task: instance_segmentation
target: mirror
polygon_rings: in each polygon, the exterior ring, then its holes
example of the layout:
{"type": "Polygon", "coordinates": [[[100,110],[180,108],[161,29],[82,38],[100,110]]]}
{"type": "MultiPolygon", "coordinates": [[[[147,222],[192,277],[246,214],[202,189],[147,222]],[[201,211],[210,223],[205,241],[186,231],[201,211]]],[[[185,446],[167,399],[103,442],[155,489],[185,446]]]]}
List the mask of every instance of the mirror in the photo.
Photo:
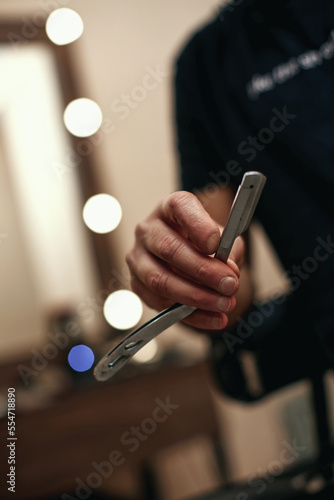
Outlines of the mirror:
{"type": "Polygon", "coordinates": [[[55,56],[50,43],[30,42],[14,49],[9,43],[0,44],[0,71],[1,75],[0,106],[1,126],[0,130],[1,222],[2,240],[0,261],[2,280],[0,304],[2,320],[0,360],[22,355],[29,349],[39,347],[45,340],[46,333],[50,327],[51,316],[62,309],[75,309],[86,297],[94,294],[98,288],[98,279],[91,242],[82,220],[83,194],[80,187],[78,168],[71,160],[71,144],[63,123],[62,113],[64,102],[55,56]]]}

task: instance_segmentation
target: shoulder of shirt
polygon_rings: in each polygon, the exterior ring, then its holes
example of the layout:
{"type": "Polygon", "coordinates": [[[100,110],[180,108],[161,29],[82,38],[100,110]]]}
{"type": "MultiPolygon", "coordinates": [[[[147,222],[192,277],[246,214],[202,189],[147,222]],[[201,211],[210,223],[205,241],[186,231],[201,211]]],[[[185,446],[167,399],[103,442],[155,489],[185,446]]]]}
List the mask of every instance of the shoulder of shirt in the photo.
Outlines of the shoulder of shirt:
{"type": "Polygon", "coordinates": [[[228,37],[231,32],[240,18],[240,13],[243,9],[243,3],[234,7],[233,9],[227,5],[221,9],[219,11],[212,20],[191,34],[183,48],[182,47],[176,60],[176,66],[178,67],[188,61],[194,60],[210,51],[215,47],[217,43],[224,44],[224,40],[228,37]]]}

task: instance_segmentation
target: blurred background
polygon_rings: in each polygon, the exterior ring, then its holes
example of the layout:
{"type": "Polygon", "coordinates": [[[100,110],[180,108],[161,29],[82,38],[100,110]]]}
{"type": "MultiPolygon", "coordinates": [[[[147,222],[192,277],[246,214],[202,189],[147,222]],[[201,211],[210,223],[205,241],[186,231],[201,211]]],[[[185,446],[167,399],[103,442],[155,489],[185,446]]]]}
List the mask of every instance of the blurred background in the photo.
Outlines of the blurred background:
{"type": "MultiPolygon", "coordinates": [[[[138,355],[125,372],[104,385],[93,380],[93,367],[113,342],[154,315],[132,292],[124,256],[133,244],[135,225],[153,209],[160,199],[179,188],[173,114],[173,83],[175,58],[192,33],[218,14],[224,2],[192,0],[158,2],[151,0],[1,0],[0,11],[0,269],[2,283],[0,297],[1,446],[2,474],[6,471],[7,393],[9,386],[16,390],[17,468],[17,498],[140,498],[183,499],[210,491],[233,479],[251,480],[279,459],[284,439],[291,444],[296,435],[310,457],[314,452],[307,383],[300,382],[251,406],[229,399],[217,388],[208,363],[209,338],[180,325],[172,327],[138,355]],[[175,408],[165,408],[169,399],[175,408]]],[[[287,290],[279,264],[260,226],[252,227],[256,271],[258,301],[287,290]]]]}

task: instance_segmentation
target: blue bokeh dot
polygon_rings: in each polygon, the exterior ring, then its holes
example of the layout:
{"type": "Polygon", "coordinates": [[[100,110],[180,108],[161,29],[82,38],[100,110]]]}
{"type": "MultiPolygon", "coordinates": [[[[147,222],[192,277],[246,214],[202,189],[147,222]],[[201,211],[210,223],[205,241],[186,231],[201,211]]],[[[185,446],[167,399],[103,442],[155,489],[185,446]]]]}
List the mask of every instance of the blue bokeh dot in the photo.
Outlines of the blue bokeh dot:
{"type": "Polygon", "coordinates": [[[68,362],[72,369],[78,372],[82,372],[86,371],[90,369],[94,362],[94,355],[92,349],[85,345],[81,344],[73,347],[70,351],[68,355],[68,362]]]}

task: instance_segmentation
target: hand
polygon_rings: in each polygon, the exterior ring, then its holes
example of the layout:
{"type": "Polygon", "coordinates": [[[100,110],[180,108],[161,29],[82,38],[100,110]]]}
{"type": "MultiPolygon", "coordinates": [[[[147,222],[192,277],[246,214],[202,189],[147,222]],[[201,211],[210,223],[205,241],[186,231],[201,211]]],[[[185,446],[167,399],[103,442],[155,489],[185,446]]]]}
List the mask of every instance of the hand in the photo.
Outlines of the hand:
{"type": "Polygon", "coordinates": [[[235,294],[239,286],[239,266],[243,260],[245,246],[241,237],[237,238],[227,264],[212,257],[219,245],[221,230],[205,210],[196,196],[188,192],[180,191],[172,194],[162,201],[150,216],[137,226],[135,247],[125,256],[132,275],[132,288],[148,306],[161,310],[170,306],[176,302],[197,307],[196,311],[182,321],[197,328],[218,330],[226,327],[228,321],[226,313],[232,312],[236,304],[235,294]]]}

